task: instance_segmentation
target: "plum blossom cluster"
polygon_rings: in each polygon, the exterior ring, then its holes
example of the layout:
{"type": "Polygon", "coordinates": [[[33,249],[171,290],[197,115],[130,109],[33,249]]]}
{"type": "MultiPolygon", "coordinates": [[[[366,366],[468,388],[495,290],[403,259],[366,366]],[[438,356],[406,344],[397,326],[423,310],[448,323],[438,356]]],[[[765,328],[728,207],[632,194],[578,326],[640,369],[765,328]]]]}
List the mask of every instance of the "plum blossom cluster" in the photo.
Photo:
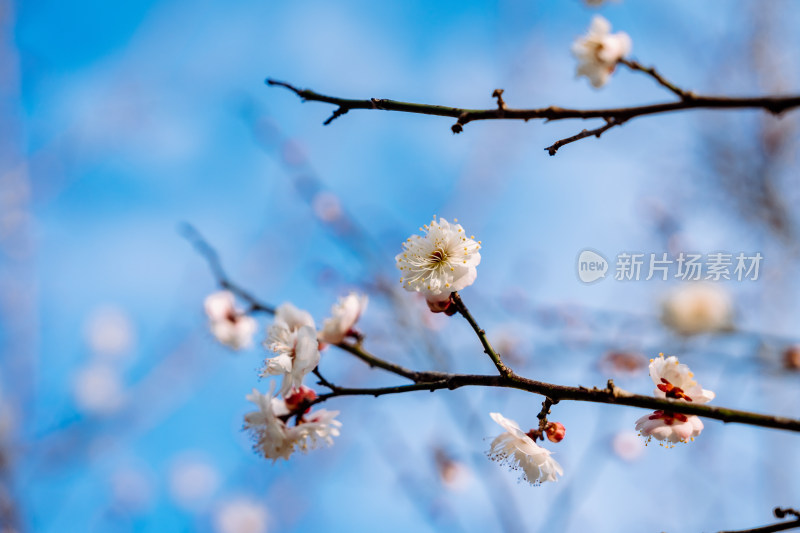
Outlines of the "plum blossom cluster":
{"type": "Polygon", "coordinates": [[[340,412],[321,409],[311,413],[309,408],[297,415],[294,410],[300,408],[303,404],[316,398],[316,392],[302,385],[292,390],[290,394],[281,399],[273,394],[274,384],[267,394],[261,394],[256,388],[245,398],[257,406],[257,410],[245,414],[245,426],[253,435],[255,449],[266,458],[275,460],[279,458],[288,459],[294,451],[306,451],[324,445],[333,445],[333,437],[338,436],[341,423],[335,418],[340,412]],[[293,416],[297,422],[293,425],[288,422],[293,416]]]}
{"type": "MultiPolygon", "coordinates": [[[[650,376],[656,386],[654,393],[657,397],[670,399],[682,402],[691,402],[699,404],[708,402],[716,397],[713,391],[704,389],[693,379],[694,375],[685,364],[681,364],[675,356],[664,357],[663,353],[656,358],[652,359],[649,366],[650,376]]],[[[677,412],[662,410],[661,409],[637,419],[636,428],[641,436],[645,437],[648,443],[653,439],[667,443],[670,447],[679,442],[688,443],[698,436],[704,427],[702,421],[696,415],[685,415],[677,412]]]]}
{"type": "Polygon", "coordinates": [[[587,35],[577,38],[572,47],[572,53],[578,61],[577,76],[586,76],[593,87],[599,88],[605,85],[618,64],[623,58],[631,53],[633,43],[627,33],[621,32],[611,34],[611,25],[608,20],[601,16],[595,15],[592,20],[587,35]]]}
{"type": "Polygon", "coordinates": [[[455,218],[453,224],[442,218],[436,219],[435,214],[433,220],[419,229],[424,235],[412,235],[403,244],[403,251],[395,257],[397,268],[403,272],[403,276],[400,280],[406,290],[424,295],[430,309],[435,312],[444,312],[448,310],[451,293],[461,290],[472,284],[477,276],[477,267],[481,260],[480,252],[481,242],[474,240],[474,236],[467,237],[463,228],[455,218]]]}
{"type": "MultiPolygon", "coordinates": [[[[255,389],[245,398],[258,408],[245,415],[245,428],[252,434],[255,449],[266,458],[275,460],[279,458],[288,459],[294,451],[305,451],[333,443],[333,437],[338,436],[341,424],[336,418],[338,411],[311,410],[311,405],[317,398],[316,392],[303,384],[305,377],[317,368],[321,358],[320,350],[329,344],[338,344],[349,336],[360,337],[354,326],[366,308],[368,300],[365,295],[351,293],[341,299],[331,308],[331,317],[325,320],[322,329],[317,331],[313,317],[306,311],[299,309],[290,303],[285,303],[276,309],[273,323],[268,328],[264,346],[274,354],[266,358],[260,376],[281,378],[280,387],[273,382],[265,395],[255,389]]],[[[206,310],[209,317],[211,331],[220,342],[234,349],[241,349],[252,345],[257,325],[254,319],[235,307],[235,297],[229,290],[211,294],[206,300],[206,310]]]]}

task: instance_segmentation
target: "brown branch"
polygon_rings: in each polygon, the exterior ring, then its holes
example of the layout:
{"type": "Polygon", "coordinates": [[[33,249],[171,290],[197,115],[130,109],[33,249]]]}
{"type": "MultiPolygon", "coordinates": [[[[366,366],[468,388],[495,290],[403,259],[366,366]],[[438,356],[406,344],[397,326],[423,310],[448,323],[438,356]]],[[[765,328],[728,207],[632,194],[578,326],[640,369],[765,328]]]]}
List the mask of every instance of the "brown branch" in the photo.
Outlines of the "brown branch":
{"type": "Polygon", "coordinates": [[[606,131],[615,126],[621,125],[625,121],[615,119],[606,119],[606,125],[590,130],[585,129],[574,136],[559,140],[552,145],[546,148],[550,156],[554,156],[561,147],[584,138],[594,136],[598,138],[606,131]]]}
{"type": "Polygon", "coordinates": [[[205,258],[217,282],[220,287],[233,293],[250,305],[247,313],[262,312],[269,314],[274,314],[276,310],[272,307],[261,302],[247,291],[230,281],[222,266],[217,253],[215,249],[209,245],[198,231],[191,224],[185,223],[179,227],[179,231],[183,237],[189,241],[198,253],[205,258]]]}
{"type": "Polygon", "coordinates": [[[652,67],[645,67],[637,61],[625,59],[624,58],[619,60],[619,62],[634,71],[642,72],[649,75],[658,83],[679,97],[683,101],[689,100],[695,98],[695,94],[693,92],[682,89],[665,78],[652,67]]]}
{"type": "Polygon", "coordinates": [[[789,509],[775,508],[774,513],[775,517],[781,519],[789,515],[795,516],[795,519],[789,521],[781,522],[765,526],[745,530],[727,531],[723,531],[719,533],[769,533],[788,530],[796,528],[800,528],[800,512],[790,508],[789,509]]]}
{"type": "MultiPolygon", "coordinates": [[[[592,388],[557,385],[530,379],[518,375],[504,365],[481,329],[469,313],[456,292],[451,297],[459,312],[466,318],[481,341],[486,352],[497,365],[500,375],[475,375],[411,370],[379,358],[363,349],[360,344],[340,343],[335,346],[350,353],[371,366],[380,368],[410,380],[413,384],[378,388],[349,388],[336,386],[329,382],[325,384],[332,392],[320,396],[309,405],[323,402],[334,397],[361,395],[378,396],[424,390],[432,391],[446,389],[452,390],[468,386],[510,388],[542,395],[553,403],[568,400],[629,406],[655,410],[662,410],[720,420],[727,423],[735,423],[800,432],[800,420],[761,414],[727,408],[634,394],[619,388],[610,380],[605,388],[592,388]]],[[[229,281],[220,266],[217,254],[196,230],[187,225],[192,230],[183,232],[207,261],[219,284],[246,297],[252,307],[270,314],[274,314],[274,308],[258,301],[248,293],[229,281]]]]}
{"type": "Polygon", "coordinates": [[[617,387],[609,388],[594,388],[563,386],[529,379],[512,373],[510,376],[492,375],[450,374],[446,373],[431,381],[425,380],[408,385],[373,388],[354,388],[338,387],[330,393],[320,396],[312,403],[319,403],[338,396],[378,396],[424,390],[432,391],[446,389],[450,390],[470,386],[510,388],[539,394],[551,399],[553,403],[566,400],[619,405],[674,412],[719,420],[728,423],[739,423],[748,425],[800,432],[800,420],[749,412],[704,404],[696,404],[675,400],[634,394],[617,387]]]}
{"type": "Polygon", "coordinates": [[[484,349],[484,353],[488,355],[495,365],[500,374],[504,376],[511,376],[513,373],[502,361],[501,357],[494,349],[488,339],[485,332],[477,323],[463,302],[460,296],[457,292],[452,292],[450,298],[456,309],[468,322],[478,337],[484,349]]]}
{"type": "MultiPolygon", "coordinates": [[[[673,86],[653,69],[642,67],[637,63],[629,62],[642,68],[630,67],[649,74],[677,95],[683,94],[680,101],[627,107],[596,109],[577,109],[552,106],[532,109],[511,109],[504,105],[489,109],[469,109],[437,105],[422,104],[383,99],[347,99],[325,95],[306,89],[299,89],[288,83],[271,79],[266,80],[267,85],[283,87],[293,92],[304,101],[316,101],[338,106],[338,108],[325,124],[351,110],[358,109],[372,109],[455,118],[456,122],[451,128],[454,133],[460,133],[468,122],[484,120],[524,120],[541,119],[549,121],[572,119],[585,119],[600,118],[620,124],[634,118],[686,110],[705,109],[763,109],[775,115],[800,106],[800,95],[741,97],[707,96],[696,95],[673,86]]],[[[590,135],[585,135],[574,140],[582,139],[590,135]]]]}

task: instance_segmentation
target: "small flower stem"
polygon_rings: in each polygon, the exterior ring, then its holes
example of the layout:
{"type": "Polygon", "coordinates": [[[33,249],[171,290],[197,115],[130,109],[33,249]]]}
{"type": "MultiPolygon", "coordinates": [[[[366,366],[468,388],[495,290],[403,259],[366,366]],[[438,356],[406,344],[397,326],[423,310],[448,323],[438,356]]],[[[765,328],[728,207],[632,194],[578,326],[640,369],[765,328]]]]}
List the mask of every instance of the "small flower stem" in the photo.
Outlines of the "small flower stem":
{"type": "Polygon", "coordinates": [[[550,409],[552,405],[558,403],[558,400],[553,400],[549,397],[545,397],[545,399],[542,404],[542,409],[536,417],[540,419],[539,428],[539,432],[544,432],[545,427],[547,423],[547,417],[550,413],[550,409]]]}
{"type": "Polygon", "coordinates": [[[510,377],[514,375],[512,371],[503,363],[499,354],[494,349],[488,339],[485,332],[477,323],[467,308],[460,296],[456,291],[451,294],[451,300],[454,304],[458,312],[465,318],[477,335],[484,349],[484,351],[490,358],[495,365],[500,374],[505,377],[510,377]]]}
{"type": "Polygon", "coordinates": [[[360,344],[353,344],[343,342],[334,345],[363,361],[372,367],[377,367],[416,382],[435,382],[447,377],[449,374],[440,372],[430,371],[415,371],[379,358],[366,351],[360,344]]]}

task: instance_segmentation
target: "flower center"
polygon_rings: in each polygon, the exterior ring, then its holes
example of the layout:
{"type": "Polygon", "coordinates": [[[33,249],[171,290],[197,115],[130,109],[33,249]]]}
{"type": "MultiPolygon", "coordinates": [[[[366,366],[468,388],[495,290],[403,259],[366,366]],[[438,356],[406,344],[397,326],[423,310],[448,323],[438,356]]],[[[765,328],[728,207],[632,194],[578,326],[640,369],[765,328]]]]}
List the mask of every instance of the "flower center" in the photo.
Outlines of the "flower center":
{"type": "Polygon", "coordinates": [[[446,251],[441,248],[437,248],[431,252],[428,258],[429,263],[435,268],[439,268],[446,263],[448,259],[448,255],[446,251]]]}
{"type": "Polygon", "coordinates": [[[226,320],[233,324],[235,324],[238,322],[239,318],[238,316],[233,309],[231,309],[226,312],[226,317],[225,315],[226,320]]]}
{"type": "Polygon", "coordinates": [[[664,392],[667,398],[678,399],[683,399],[689,402],[693,401],[691,397],[687,396],[683,390],[679,387],[672,385],[669,381],[664,378],[661,378],[662,383],[657,385],[658,389],[664,392]]]}

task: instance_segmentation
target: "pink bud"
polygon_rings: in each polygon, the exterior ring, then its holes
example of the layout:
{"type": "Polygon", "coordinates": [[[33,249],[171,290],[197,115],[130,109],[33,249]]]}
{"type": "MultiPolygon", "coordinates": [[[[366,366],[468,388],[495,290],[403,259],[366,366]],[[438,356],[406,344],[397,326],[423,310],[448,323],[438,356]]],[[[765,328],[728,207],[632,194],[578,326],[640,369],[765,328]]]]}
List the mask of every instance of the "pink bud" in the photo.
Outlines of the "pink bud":
{"type": "Polygon", "coordinates": [[[450,305],[450,300],[449,298],[446,300],[434,301],[428,300],[428,308],[434,313],[444,313],[450,305]]]}
{"type": "Polygon", "coordinates": [[[556,443],[564,439],[565,433],[565,429],[564,425],[558,422],[548,422],[545,428],[545,433],[549,441],[556,443]]]}
{"type": "Polygon", "coordinates": [[[456,311],[455,306],[453,306],[451,301],[448,297],[448,299],[439,301],[435,301],[427,300],[428,308],[434,313],[441,313],[443,312],[449,316],[452,316],[456,311]]]}

